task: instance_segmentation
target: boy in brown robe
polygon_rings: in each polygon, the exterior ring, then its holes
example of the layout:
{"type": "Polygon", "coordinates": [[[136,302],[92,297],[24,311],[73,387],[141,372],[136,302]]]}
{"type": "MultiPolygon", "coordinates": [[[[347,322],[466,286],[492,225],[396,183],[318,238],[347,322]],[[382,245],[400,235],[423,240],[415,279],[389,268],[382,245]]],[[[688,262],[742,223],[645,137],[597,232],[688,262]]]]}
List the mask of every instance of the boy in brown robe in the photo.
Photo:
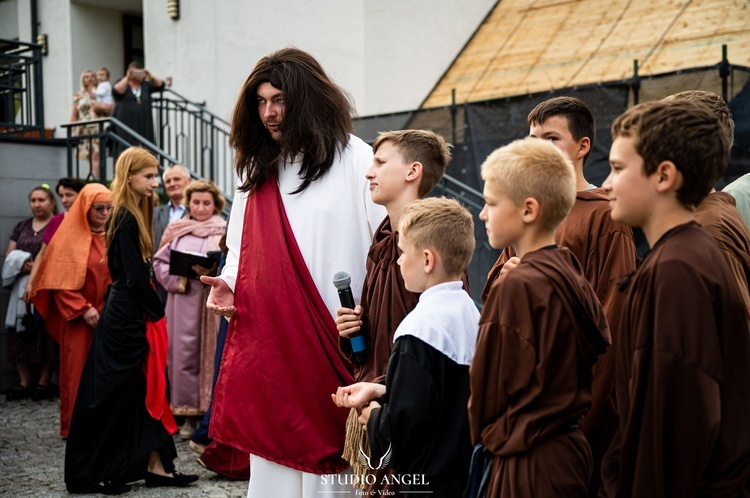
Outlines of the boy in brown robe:
{"type": "MultiPolygon", "coordinates": [[[[736,206],[736,202],[733,196],[724,192],[718,192],[712,187],[720,179],[716,177],[711,184],[711,193],[697,206],[696,217],[696,222],[709,232],[717,242],[732,271],[741,293],[750,319],[750,291],[748,287],[750,276],[750,231],[736,206]]],[[[719,119],[727,138],[731,154],[731,149],[734,139],[734,123],[731,112],[722,97],[714,93],[700,90],[690,90],[672,95],[665,100],[677,99],[699,102],[708,106],[719,119]]]]}
{"type": "Polygon", "coordinates": [[[746,419],[750,409],[750,334],[742,300],[730,270],[714,239],[695,222],[695,207],[708,195],[712,181],[727,167],[729,143],[716,116],[702,103],[675,100],[643,103],[628,110],[612,124],[613,144],[610,153],[611,173],[603,185],[610,198],[613,219],[642,228],[651,248],[637,271],[620,285],[627,294],[616,352],[616,391],[621,425],[602,466],[603,496],[627,497],[740,496],[750,474],[750,426],[746,419]]]}
{"type": "MultiPolygon", "coordinates": [[[[373,202],[385,207],[388,213],[376,232],[368,254],[365,279],[360,304],[353,309],[338,308],[336,322],[340,335],[339,346],[341,351],[354,365],[354,382],[376,382],[384,378],[393,345],[394,332],[402,320],[417,305],[419,295],[406,290],[397,262],[399,256],[397,227],[404,208],[410,202],[421,198],[431,191],[443,176],[451,158],[450,147],[441,136],[426,130],[404,130],[380,133],[373,145],[373,164],[366,172],[373,202]],[[367,348],[364,362],[356,362],[348,336],[360,330],[364,333],[367,348]]],[[[355,476],[368,471],[359,461],[359,446],[367,448],[367,442],[363,440],[355,409],[349,419],[344,457],[352,463],[355,476]]],[[[398,488],[391,486],[384,489],[392,491],[398,488]]],[[[368,492],[381,488],[369,487],[368,492]]]]}
{"type": "Polygon", "coordinates": [[[485,222],[490,245],[496,248],[511,246],[520,259],[518,265],[503,277],[492,282],[482,311],[475,355],[470,368],[471,396],[469,403],[469,421],[473,443],[482,443],[493,456],[487,497],[586,497],[592,462],[589,446],[578,424],[591,405],[592,369],[598,355],[603,353],[611,339],[601,304],[572,251],[555,245],[554,232],[572,207],[576,196],[575,174],[570,160],[552,144],[529,138],[514,142],[490,155],[482,166],[485,205],[479,217],[485,222]]]}
{"type": "MultiPolygon", "coordinates": [[[[595,120],[588,106],[581,100],[567,96],[546,100],[535,107],[528,115],[529,133],[531,137],[547,140],[566,154],[573,164],[575,173],[576,199],[571,210],[555,232],[555,243],[570,250],[580,263],[586,278],[593,288],[603,307],[609,325],[613,344],[617,342],[618,328],[624,296],[617,291],[617,280],[636,268],[636,249],[631,228],[611,219],[608,200],[602,189],[590,184],[584,175],[584,164],[592,149],[595,135],[595,120]]],[[[595,496],[600,485],[599,470],[601,461],[618,426],[614,400],[614,348],[610,348],[596,363],[592,388],[592,407],[581,425],[591,447],[594,466],[589,496],[595,496]]],[[[506,271],[517,263],[512,248],[506,247],[490,273],[483,295],[484,297],[508,260],[506,271]]]]}

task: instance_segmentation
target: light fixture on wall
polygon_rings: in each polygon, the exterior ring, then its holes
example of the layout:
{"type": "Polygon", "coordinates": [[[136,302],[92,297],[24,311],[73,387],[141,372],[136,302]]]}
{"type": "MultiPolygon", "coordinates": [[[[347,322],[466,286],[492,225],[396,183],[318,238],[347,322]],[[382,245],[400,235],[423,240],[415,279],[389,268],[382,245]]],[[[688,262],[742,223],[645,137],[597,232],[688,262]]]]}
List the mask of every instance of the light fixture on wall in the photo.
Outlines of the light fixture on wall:
{"type": "Polygon", "coordinates": [[[167,0],[167,12],[171,19],[175,20],[179,19],[180,12],[179,11],[179,0],[167,0]]]}
{"type": "Polygon", "coordinates": [[[36,43],[41,46],[41,54],[45,57],[48,53],[48,38],[47,34],[38,34],[36,39],[36,43]]]}

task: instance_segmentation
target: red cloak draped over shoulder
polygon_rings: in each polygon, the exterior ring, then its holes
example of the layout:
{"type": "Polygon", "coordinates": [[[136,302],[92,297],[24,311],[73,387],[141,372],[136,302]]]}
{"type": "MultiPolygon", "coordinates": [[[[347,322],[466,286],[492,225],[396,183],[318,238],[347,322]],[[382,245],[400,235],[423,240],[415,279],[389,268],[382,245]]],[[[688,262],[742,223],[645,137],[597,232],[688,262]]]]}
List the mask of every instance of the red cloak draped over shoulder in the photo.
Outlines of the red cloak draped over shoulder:
{"type": "Polygon", "coordinates": [[[338,350],[338,333],[334,322],[312,279],[289,224],[274,176],[248,198],[245,214],[234,303],[237,310],[231,322],[214,397],[211,434],[214,439],[243,451],[294,469],[317,474],[338,473],[349,466],[342,458],[347,412],[336,407],[329,396],[339,386],[351,384],[354,380],[338,350]]]}

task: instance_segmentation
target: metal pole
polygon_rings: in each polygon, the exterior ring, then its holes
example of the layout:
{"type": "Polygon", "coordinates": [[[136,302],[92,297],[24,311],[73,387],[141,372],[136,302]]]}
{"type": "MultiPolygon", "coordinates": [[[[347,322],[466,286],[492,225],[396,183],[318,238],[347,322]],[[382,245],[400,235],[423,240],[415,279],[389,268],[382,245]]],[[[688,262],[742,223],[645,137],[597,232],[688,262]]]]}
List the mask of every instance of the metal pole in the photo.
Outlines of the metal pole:
{"type": "Polygon", "coordinates": [[[730,71],[728,58],[727,55],[728,50],[725,43],[722,47],[722,59],[720,63],[719,69],[719,73],[722,81],[722,97],[727,104],[729,102],[728,95],[728,79],[730,71]]]}
{"type": "Polygon", "coordinates": [[[452,141],[454,148],[457,142],[456,117],[457,113],[456,102],[456,95],[455,88],[451,89],[452,100],[450,112],[451,116],[452,141]]]}
{"type": "Polygon", "coordinates": [[[634,73],[633,79],[634,81],[632,86],[633,90],[633,100],[635,106],[639,103],[639,91],[640,87],[639,68],[639,64],[637,59],[633,61],[634,73]]]}
{"type": "MultiPolygon", "coordinates": [[[[35,64],[34,65],[34,85],[33,94],[35,98],[35,113],[36,123],[40,128],[40,138],[44,138],[44,108],[43,87],[42,52],[41,48],[37,48],[33,50],[35,64]]],[[[32,43],[37,43],[38,27],[38,15],[37,0],[31,0],[31,23],[32,43]]]]}

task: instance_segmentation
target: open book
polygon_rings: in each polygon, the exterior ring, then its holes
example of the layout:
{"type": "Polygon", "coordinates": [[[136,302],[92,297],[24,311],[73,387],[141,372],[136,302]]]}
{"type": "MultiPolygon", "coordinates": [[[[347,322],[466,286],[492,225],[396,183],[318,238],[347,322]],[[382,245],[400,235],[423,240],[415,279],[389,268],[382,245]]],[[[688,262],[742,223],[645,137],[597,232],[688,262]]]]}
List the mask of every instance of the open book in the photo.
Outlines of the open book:
{"type": "Polygon", "coordinates": [[[169,274],[185,277],[193,278],[197,278],[197,274],[192,269],[192,265],[198,265],[205,268],[211,268],[220,261],[222,255],[221,250],[211,251],[206,254],[191,251],[185,252],[179,251],[172,249],[170,255],[170,259],[169,274]]]}

